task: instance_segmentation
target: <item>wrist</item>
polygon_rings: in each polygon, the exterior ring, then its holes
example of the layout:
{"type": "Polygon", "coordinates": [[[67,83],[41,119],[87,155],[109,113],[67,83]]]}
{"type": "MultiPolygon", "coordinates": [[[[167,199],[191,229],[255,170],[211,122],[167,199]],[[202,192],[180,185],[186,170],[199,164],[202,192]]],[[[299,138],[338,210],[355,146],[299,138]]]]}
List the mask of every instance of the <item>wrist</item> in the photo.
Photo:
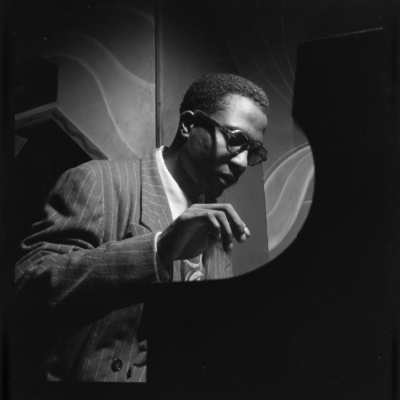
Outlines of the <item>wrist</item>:
{"type": "Polygon", "coordinates": [[[163,232],[157,232],[155,238],[156,268],[157,266],[158,276],[160,281],[168,281],[172,279],[172,275],[173,267],[172,262],[165,262],[161,257],[159,248],[160,248],[158,241],[162,233],[163,232]]]}
{"type": "Polygon", "coordinates": [[[164,233],[160,232],[157,237],[156,240],[156,247],[158,259],[162,265],[166,265],[171,263],[173,260],[168,257],[168,252],[166,248],[167,247],[165,242],[164,233]]]}

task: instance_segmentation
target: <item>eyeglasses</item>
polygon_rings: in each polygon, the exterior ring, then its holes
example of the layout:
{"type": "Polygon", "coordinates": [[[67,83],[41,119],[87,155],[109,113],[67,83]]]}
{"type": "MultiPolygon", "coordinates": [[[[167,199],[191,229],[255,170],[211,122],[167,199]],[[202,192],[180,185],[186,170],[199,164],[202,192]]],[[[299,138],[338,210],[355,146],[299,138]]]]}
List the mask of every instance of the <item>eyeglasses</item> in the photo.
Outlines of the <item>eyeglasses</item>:
{"type": "Polygon", "coordinates": [[[194,113],[195,117],[199,117],[205,121],[219,129],[224,136],[227,150],[235,156],[248,149],[248,165],[253,166],[267,160],[268,154],[267,150],[259,143],[250,138],[249,135],[240,130],[231,130],[220,124],[202,111],[200,110],[195,110],[194,113]]]}

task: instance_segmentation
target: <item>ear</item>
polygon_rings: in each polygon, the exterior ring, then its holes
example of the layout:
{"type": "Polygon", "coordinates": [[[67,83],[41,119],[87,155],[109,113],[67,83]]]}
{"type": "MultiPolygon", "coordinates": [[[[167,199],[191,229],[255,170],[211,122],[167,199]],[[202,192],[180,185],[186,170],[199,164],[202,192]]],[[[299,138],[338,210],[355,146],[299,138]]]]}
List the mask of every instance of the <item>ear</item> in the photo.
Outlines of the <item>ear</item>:
{"type": "Polygon", "coordinates": [[[188,137],[194,125],[194,114],[192,111],[188,110],[183,112],[180,116],[179,126],[179,130],[180,134],[186,138],[188,137]]]}

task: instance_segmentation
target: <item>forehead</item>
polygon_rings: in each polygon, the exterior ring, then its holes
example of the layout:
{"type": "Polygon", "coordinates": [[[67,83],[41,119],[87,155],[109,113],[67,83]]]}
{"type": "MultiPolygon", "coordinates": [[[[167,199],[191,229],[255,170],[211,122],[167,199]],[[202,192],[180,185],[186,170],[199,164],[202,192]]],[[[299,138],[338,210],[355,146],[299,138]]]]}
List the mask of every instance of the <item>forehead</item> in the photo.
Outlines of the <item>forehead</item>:
{"type": "Polygon", "coordinates": [[[222,125],[226,126],[231,129],[239,129],[247,133],[255,141],[262,142],[264,133],[267,126],[267,118],[258,105],[250,99],[236,94],[234,95],[229,95],[225,101],[226,106],[223,110],[219,110],[211,116],[218,121],[222,125]]]}

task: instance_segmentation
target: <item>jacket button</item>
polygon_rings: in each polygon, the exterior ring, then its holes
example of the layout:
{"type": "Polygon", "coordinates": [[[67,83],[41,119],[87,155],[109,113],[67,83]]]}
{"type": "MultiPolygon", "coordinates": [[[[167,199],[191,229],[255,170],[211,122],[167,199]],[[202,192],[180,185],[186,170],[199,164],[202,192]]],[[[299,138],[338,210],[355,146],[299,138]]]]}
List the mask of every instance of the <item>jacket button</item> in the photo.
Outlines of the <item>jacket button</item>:
{"type": "Polygon", "coordinates": [[[111,368],[113,372],[117,372],[121,370],[123,364],[121,360],[120,359],[116,359],[112,361],[111,368]]]}

